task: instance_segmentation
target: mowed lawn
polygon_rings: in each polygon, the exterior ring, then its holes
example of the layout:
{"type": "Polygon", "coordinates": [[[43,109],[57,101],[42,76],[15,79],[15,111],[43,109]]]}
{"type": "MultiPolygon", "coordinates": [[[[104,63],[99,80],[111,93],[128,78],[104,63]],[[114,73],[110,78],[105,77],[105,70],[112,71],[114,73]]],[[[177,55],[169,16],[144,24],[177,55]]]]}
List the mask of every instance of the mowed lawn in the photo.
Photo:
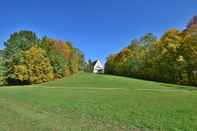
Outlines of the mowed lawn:
{"type": "Polygon", "coordinates": [[[79,73],[66,79],[59,80],[39,85],[25,86],[20,86],[0,87],[0,131],[133,131],[161,131],[197,131],[197,91],[194,87],[190,87],[146,81],[129,78],[106,75],[100,75],[85,73],[79,73]]]}

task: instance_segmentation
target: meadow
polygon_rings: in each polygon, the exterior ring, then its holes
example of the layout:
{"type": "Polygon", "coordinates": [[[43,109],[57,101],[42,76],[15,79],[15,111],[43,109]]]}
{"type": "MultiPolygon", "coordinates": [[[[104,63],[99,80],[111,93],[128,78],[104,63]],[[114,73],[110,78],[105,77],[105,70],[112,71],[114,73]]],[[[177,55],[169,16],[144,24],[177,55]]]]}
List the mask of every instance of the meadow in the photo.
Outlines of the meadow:
{"type": "Polygon", "coordinates": [[[42,84],[25,86],[8,86],[0,87],[0,131],[133,131],[150,131],[193,131],[197,130],[197,88],[193,87],[170,84],[148,81],[116,76],[106,75],[100,75],[82,72],[63,79],[42,84]]]}

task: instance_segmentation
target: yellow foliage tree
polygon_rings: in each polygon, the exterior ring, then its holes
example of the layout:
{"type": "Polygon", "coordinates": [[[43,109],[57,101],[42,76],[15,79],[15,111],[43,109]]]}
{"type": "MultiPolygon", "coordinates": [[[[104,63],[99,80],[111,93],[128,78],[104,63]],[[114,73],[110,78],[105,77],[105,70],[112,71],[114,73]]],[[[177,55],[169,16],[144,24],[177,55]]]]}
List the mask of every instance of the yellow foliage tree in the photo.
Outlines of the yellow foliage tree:
{"type": "Polygon", "coordinates": [[[22,82],[31,84],[35,83],[39,83],[46,82],[53,79],[53,69],[47,56],[46,52],[40,48],[37,48],[33,47],[28,50],[23,52],[24,62],[21,64],[16,65],[14,66],[14,70],[16,77],[16,79],[21,81],[22,82]]]}

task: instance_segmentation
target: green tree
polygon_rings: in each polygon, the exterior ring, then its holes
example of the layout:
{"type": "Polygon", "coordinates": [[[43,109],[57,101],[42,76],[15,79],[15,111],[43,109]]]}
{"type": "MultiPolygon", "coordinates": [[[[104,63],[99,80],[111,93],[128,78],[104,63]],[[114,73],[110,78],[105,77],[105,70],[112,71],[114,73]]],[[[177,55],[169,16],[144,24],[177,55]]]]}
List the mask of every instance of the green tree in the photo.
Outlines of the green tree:
{"type": "Polygon", "coordinates": [[[65,73],[65,65],[68,64],[68,61],[67,64],[65,59],[64,55],[64,52],[63,52],[59,50],[58,49],[56,46],[56,41],[48,38],[46,37],[44,37],[41,42],[40,47],[45,50],[49,58],[51,64],[53,68],[54,72],[55,79],[64,77],[65,73]]]}
{"type": "Polygon", "coordinates": [[[107,60],[105,64],[105,73],[110,74],[116,74],[115,63],[116,65],[115,59],[117,54],[111,54],[111,55],[107,57],[107,60]]]}
{"type": "Polygon", "coordinates": [[[151,45],[157,41],[157,37],[152,33],[147,33],[147,34],[142,37],[141,37],[140,41],[140,45],[147,46],[151,45]]]}
{"type": "Polygon", "coordinates": [[[4,43],[5,47],[4,53],[6,58],[10,58],[12,56],[17,52],[21,50],[26,50],[32,47],[33,46],[37,46],[39,38],[38,40],[38,38],[35,33],[34,33],[30,31],[18,31],[20,32],[16,32],[12,34],[11,34],[10,38],[4,43]]]}
{"type": "Polygon", "coordinates": [[[93,63],[91,59],[90,59],[85,63],[85,67],[84,71],[87,72],[93,72],[93,63]]]}
{"type": "Polygon", "coordinates": [[[6,70],[5,65],[5,61],[3,57],[1,55],[0,58],[0,85],[4,85],[6,83],[5,78],[5,68],[6,70]]]}

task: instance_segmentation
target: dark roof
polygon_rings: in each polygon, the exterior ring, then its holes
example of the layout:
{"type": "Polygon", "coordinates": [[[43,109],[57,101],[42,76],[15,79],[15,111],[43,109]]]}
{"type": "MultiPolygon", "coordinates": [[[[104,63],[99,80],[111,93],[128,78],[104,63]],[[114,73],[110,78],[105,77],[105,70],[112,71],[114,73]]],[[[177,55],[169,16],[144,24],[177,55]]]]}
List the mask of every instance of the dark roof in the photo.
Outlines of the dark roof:
{"type": "Polygon", "coordinates": [[[98,60],[97,60],[93,62],[92,65],[95,65],[96,64],[98,60]]]}

